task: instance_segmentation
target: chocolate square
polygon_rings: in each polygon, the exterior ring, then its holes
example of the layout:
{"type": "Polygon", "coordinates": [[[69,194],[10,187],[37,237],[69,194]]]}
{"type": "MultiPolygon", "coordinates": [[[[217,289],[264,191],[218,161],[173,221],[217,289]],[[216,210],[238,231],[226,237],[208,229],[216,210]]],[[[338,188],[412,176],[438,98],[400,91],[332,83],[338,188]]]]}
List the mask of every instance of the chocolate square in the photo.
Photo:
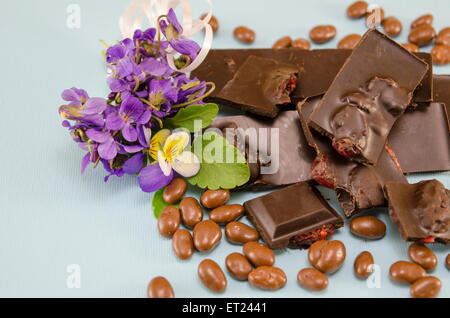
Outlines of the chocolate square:
{"type": "Polygon", "coordinates": [[[329,235],[333,234],[336,229],[343,226],[343,220],[330,206],[322,196],[318,190],[307,182],[301,182],[248,201],[244,203],[249,218],[255,226],[268,246],[273,249],[279,249],[287,247],[294,248],[307,248],[318,239],[324,239],[329,235]]]}
{"type": "Polygon", "coordinates": [[[394,183],[388,182],[385,186],[386,193],[389,204],[389,213],[392,220],[398,227],[401,235],[405,241],[419,241],[425,243],[432,243],[436,242],[446,244],[450,244],[450,199],[448,190],[446,190],[443,184],[436,180],[427,180],[414,184],[394,183]]]}
{"type": "Polygon", "coordinates": [[[280,105],[288,105],[291,101],[290,94],[295,88],[297,81],[297,74],[299,70],[296,66],[284,63],[280,63],[275,60],[253,56],[249,56],[239,69],[236,72],[233,77],[219,92],[216,97],[221,104],[259,115],[273,118],[278,114],[280,105]]]}

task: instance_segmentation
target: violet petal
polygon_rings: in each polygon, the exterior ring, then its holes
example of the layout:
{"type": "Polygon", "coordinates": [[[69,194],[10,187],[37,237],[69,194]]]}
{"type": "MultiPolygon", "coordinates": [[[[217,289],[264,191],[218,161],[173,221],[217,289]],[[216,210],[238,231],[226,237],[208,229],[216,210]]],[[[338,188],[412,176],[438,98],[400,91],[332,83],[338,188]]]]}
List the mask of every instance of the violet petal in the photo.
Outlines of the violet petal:
{"type": "Polygon", "coordinates": [[[91,154],[89,153],[88,153],[82,158],[81,165],[81,173],[83,173],[88,165],[89,165],[90,161],[91,154]]]}
{"type": "Polygon", "coordinates": [[[116,78],[112,77],[108,77],[107,82],[109,87],[112,92],[121,92],[127,89],[128,87],[128,85],[121,79],[116,78]]]}
{"type": "Polygon", "coordinates": [[[106,121],[106,128],[110,130],[117,130],[121,129],[124,125],[125,123],[123,119],[116,113],[111,113],[107,116],[106,121]]]}
{"type": "Polygon", "coordinates": [[[126,122],[122,128],[122,134],[125,140],[130,141],[128,142],[133,142],[137,140],[137,132],[135,128],[131,124],[127,123],[126,122]]]}
{"type": "Polygon", "coordinates": [[[81,97],[84,97],[86,99],[90,98],[89,97],[86,91],[81,89],[78,89],[74,87],[73,88],[64,90],[61,95],[62,98],[66,101],[74,102],[78,102],[78,104],[81,100],[81,97]]]}
{"type": "Polygon", "coordinates": [[[86,115],[76,119],[92,125],[95,126],[100,127],[100,128],[104,126],[104,119],[102,115],[100,114],[94,114],[92,115],[86,115]]]}
{"type": "Polygon", "coordinates": [[[117,147],[115,142],[112,137],[111,139],[110,139],[104,143],[103,143],[98,146],[98,150],[99,156],[103,159],[107,160],[111,160],[114,159],[117,154],[117,147]]]}
{"type": "Polygon", "coordinates": [[[174,50],[181,54],[185,55],[189,55],[193,60],[195,58],[200,50],[200,46],[194,41],[190,40],[186,38],[181,38],[179,39],[175,39],[172,41],[170,43],[174,50]]]}
{"type": "Polygon", "coordinates": [[[130,95],[126,99],[122,101],[122,103],[120,107],[120,113],[129,118],[130,120],[135,121],[140,117],[145,110],[145,106],[143,104],[139,99],[135,97],[130,95]]]}
{"type": "Polygon", "coordinates": [[[144,124],[145,124],[151,119],[151,115],[152,115],[151,111],[147,110],[142,113],[142,114],[136,122],[143,125],[144,124]]]}
{"type": "Polygon", "coordinates": [[[173,9],[171,8],[168,13],[167,15],[167,19],[169,23],[173,25],[173,26],[177,32],[177,33],[181,34],[183,30],[181,24],[179,23],[175,13],[173,9]]]}
{"type": "Polygon", "coordinates": [[[94,129],[90,129],[86,130],[86,135],[95,142],[102,143],[106,142],[110,137],[111,139],[111,135],[109,132],[101,131],[94,129]]]}
{"type": "Polygon", "coordinates": [[[130,158],[123,164],[122,168],[124,172],[124,173],[133,175],[138,173],[141,169],[143,164],[144,154],[140,153],[139,153],[137,154],[136,154],[130,158]]]}
{"type": "Polygon", "coordinates": [[[134,57],[128,57],[121,59],[117,62],[116,69],[117,73],[119,77],[123,78],[133,73],[134,65],[134,57]]]}
{"type": "Polygon", "coordinates": [[[139,145],[122,145],[126,153],[136,153],[143,150],[144,148],[143,146],[139,145]]]}
{"type": "Polygon", "coordinates": [[[138,182],[143,192],[153,192],[158,190],[164,187],[169,184],[174,177],[173,171],[169,176],[165,176],[160,168],[158,162],[147,166],[142,169],[138,177],[138,182]]]}
{"type": "Polygon", "coordinates": [[[107,105],[106,100],[103,98],[89,98],[83,106],[83,114],[89,115],[103,112],[106,109],[107,105]]]}

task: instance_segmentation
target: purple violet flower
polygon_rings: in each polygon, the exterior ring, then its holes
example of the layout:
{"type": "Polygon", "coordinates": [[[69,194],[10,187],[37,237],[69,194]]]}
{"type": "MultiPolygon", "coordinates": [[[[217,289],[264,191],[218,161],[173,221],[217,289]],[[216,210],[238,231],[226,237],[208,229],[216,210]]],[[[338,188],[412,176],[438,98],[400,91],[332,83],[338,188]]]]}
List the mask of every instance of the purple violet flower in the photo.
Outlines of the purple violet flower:
{"type": "MultiPolygon", "coordinates": [[[[204,82],[197,80],[193,80],[187,79],[189,80],[185,81],[178,93],[178,102],[186,102],[188,99],[192,94],[197,94],[194,96],[200,96],[204,94],[206,90],[206,82],[204,82]]],[[[198,103],[200,102],[195,102],[198,103]]]]}
{"type": "Polygon", "coordinates": [[[132,91],[135,86],[135,82],[130,82],[125,79],[109,76],[107,79],[107,83],[109,87],[112,92],[118,92],[122,93],[123,92],[132,91]]]}
{"type": "Polygon", "coordinates": [[[89,96],[85,90],[72,87],[74,88],[64,90],[61,95],[63,99],[63,100],[71,102],[69,104],[70,106],[79,107],[88,99],[89,99],[89,96]]]}
{"type": "Polygon", "coordinates": [[[91,162],[94,163],[98,160],[99,160],[99,155],[97,150],[98,146],[99,145],[95,142],[90,142],[89,144],[86,142],[79,142],[79,147],[84,150],[87,151],[86,155],[82,158],[81,167],[81,173],[83,173],[87,167],[91,162]]]}
{"type": "Polygon", "coordinates": [[[167,63],[159,61],[154,58],[149,57],[140,63],[140,64],[136,66],[136,72],[140,74],[142,76],[143,74],[145,79],[148,75],[150,75],[154,77],[165,77],[170,75],[173,71],[168,65],[167,63]]]}
{"type": "Polygon", "coordinates": [[[133,38],[134,41],[138,40],[139,41],[147,41],[152,43],[154,42],[157,30],[154,28],[150,28],[144,31],[140,30],[136,30],[134,33],[133,38]]]}
{"type": "MultiPolygon", "coordinates": [[[[203,95],[206,90],[206,83],[197,79],[191,79],[186,75],[170,68],[166,59],[170,48],[183,55],[188,55],[192,61],[200,50],[199,44],[184,37],[182,27],[171,8],[165,20],[160,21],[160,28],[165,39],[156,39],[157,31],[154,27],[146,30],[136,30],[132,38],[126,38],[106,50],[105,54],[108,70],[107,83],[111,91],[107,99],[99,98],[90,98],[87,92],[81,89],[73,88],[63,91],[62,98],[68,103],[58,108],[63,119],[62,126],[68,129],[74,141],[86,152],[81,161],[81,172],[85,170],[90,163],[101,163],[108,174],[105,181],[112,175],[120,177],[126,174],[139,174],[138,180],[143,191],[152,192],[166,185],[178,174],[171,170],[168,176],[164,175],[158,162],[149,165],[147,155],[151,142],[152,132],[159,128],[158,120],[150,121],[152,116],[159,119],[176,114],[181,108],[173,105],[184,104],[203,95]],[[73,125],[68,120],[74,121],[73,125]]],[[[203,103],[201,100],[194,103],[203,103]]]]}
{"type": "Polygon", "coordinates": [[[174,11],[171,7],[167,15],[167,19],[168,23],[164,20],[160,21],[160,27],[162,32],[167,39],[171,47],[176,51],[181,54],[190,56],[191,60],[195,59],[195,58],[200,50],[200,46],[194,41],[190,40],[186,37],[182,35],[183,30],[182,27],[178,21],[174,11]]]}
{"type": "Polygon", "coordinates": [[[103,126],[104,121],[103,116],[99,114],[104,111],[107,107],[106,99],[102,98],[90,98],[87,93],[83,90],[75,88],[64,90],[61,96],[64,100],[69,102],[69,105],[64,105],[60,106],[59,111],[61,117],[66,119],[77,120],[96,126],[103,126]]]}
{"type": "Polygon", "coordinates": [[[107,182],[109,179],[109,177],[114,175],[120,177],[124,176],[124,172],[122,168],[111,168],[110,163],[109,161],[105,160],[101,160],[103,166],[105,170],[109,173],[108,175],[104,177],[104,182],[107,182]]]}
{"type": "Polygon", "coordinates": [[[124,139],[130,142],[133,142],[137,140],[137,129],[131,125],[135,123],[140,124],[145,124],[150,120],[151,116],[151,112],[147,110],[141,101],[135,97],[130,96],[123,100],[120,107],[119,112],[109,114],[106,119],[106,128],[114,131],[121,130],[123,135],[124,139]]]}
{"type": "Polygon", "coordinates": [[[118,152],[120,145],[108,131],[102,131],[90,128],[92,129],[86,130],[86,135],[92,140],[98,143],[98,147],[97,150],[100,158],[107,160],[111,160],[115,158],[118,152]]]}
{"type": "Polygon", "coordinates": [[[144,148],[148,148],[149,147],[152,134],[152,130],[150,129],[153,127],[148,127],[144,125],[137,125],[138,137],[139,144],[144,148]]]}
{"type": "Polygon", "coordinates": [[[118,63],[118,62],[129,54],[134,55],[134,49],[135,51],[133,40],[127,38],[123,40],[118,44],[110,47],[106,50],[106,62],[109,63],[118,63]]]}
{"type": "Polygon", "coordinates": [[[149,90],[148,99],[151,104],[157,107],[162,105],[167,102],[169,102],[172,104],[176,102],[178,97],[177,91],[170,79],[152,79],[149,84],[149,90]]]}

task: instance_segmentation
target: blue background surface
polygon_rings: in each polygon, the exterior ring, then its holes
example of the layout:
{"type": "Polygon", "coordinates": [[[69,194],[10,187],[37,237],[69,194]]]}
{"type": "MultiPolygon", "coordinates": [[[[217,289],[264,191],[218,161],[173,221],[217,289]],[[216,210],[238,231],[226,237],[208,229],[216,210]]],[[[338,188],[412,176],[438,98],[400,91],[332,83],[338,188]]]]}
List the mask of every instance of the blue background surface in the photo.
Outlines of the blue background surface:
{"type": "MultiPolygon", "coordinates": [[[[103,182],[104,170],[90,168],[82,175],[78,172],[82,154],[60,123],[57,108],[61,103],[60,94],[63,89],[74,86],[84,88],[93,96],[106,96],[105,67],[101,57],[99,39],[112,43],[119,39],[118,18],[128,1],[49,0],[3,1],[0,7],[0,36],[3,42],[1,51],[0,106],[1,113],[0,136],[2,151],[0,158],[1,173],[0,182],[0,297],[145,297],[148,280],[157,275],[164,275],[170,280],[178,297],[215,297],[197,281],[197,263],[207,256],[223,265],[226,255],[242,248],[223,241],[213,252],[206,255],[196,253],[190,261],[180,261],[173,254],[170,240],[159,237],[151,206],[151,195],[141,192],[134,177],[112,178],[107,184],[103,182]],[[72,2],[81,7],[81,29],[66,28],[66,8],[72,2]],[[66,288],[67,268],[72,263],[81,267],[81,288],[66,288]]],[[[330,277],[330,287],[324,292],[312,293],[297,286],[296,273],[308,265],[305,251],[287,250],[278,253],[276,263],[288,276],[288,285],[277,292],[266,292],[254,289],[244,282],[237,282],[228,276],[228,286],[224,297],[408,297],[410,288],[389,282],[388,271],[389,265],[400,259],[407,259],[406,246],[382,209],[376,212],[388,225],[387,236],[380,241],[368,242],[350,236],[347,226],[334,236],[347,245],[347,258],[342,269],[330,277]],[[355,256],[365,249],[371,251],[381,269],[381,288],[367,288],[366,283],[353,277],[352,266],[355,256]]],[[[337,25],[338,38],[317,48],[336,47],[339,38],[350,33],[363,33],[365,28],[362,20],[353,21],[345,17],[346,6],[353,1],[332,0],[310,1],[288,0],[216,0],[213,6],[221,27],[214,41],[214,48],[235,48],[244,47],[231,37],[232,30],[240,24],[248,25],[258,33],[253,47],[270,47],[280,36],[306,37],[311,27],[324,23],[337,25]]],[[[404,23],[404,30],[399,40],[405,42],[410,22],[419,15],[429,12],[434,14],[436,30],[448,25],[450,9],[449,0],[414,1],[410,0],[392,1],[378,0],[388,15],[394,15],[404,23]]],[[[443,261],[450,248],[434,246],[439,262],[435,273],[444,283],[441,296],[450,297],[450,277],[443,261]]],[[[410,176],[411,183],[434,176],[450,188],[450,173],[410,176]]],[[[195,15],[205,12],[206,1],[193,0],[195,15]]],[[[250,193],[233,195],[232,202],[240,203],[257,195],[250,193]]],[[[450,74],[450,67],[435,67],[435,73],[450,74]]],[[[199,190],[191,189],[189,194],[198,194],[199,190]]],[[[333,197],[333,192],[325,191],[327,197],[333,197]]]]}

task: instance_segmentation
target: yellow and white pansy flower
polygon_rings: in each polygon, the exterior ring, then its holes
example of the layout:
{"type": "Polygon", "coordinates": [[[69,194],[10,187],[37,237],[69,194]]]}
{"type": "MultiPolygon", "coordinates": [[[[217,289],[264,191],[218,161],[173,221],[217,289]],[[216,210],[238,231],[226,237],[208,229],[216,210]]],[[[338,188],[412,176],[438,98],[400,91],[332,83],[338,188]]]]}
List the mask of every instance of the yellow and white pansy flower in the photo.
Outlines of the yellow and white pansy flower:
{"type": "Polygon", "coordinates": [[[168,129],[162,129],[157,132],[150,140],[149,145],[149,154],[152,159],[157,160],[158,160],[158,150],[160,150],[164,144],[164,143],[169,136],[170,134],[170,130],[168,129]]]}
{"type": "Polygon", "coordinates": [[[190,177],[196,175],[200,169],[200,162],[197,156],[189,150],[190,134],[184,131],[173,132],[172,135],[168,129],[162,129],[153,136],[147,130],[145,137],[149,145],[149,155],[155,162],[148,165],[141,170],[138,176],[138,181],[141,188],[144,192],[153,192],[158,190],[169,184],[177,174],[186,177],[190,177]]]}
{"type": "Polygon", "coordinates": [[[183,131],[172,133],[166,140],[165,139],[163,146],[158,149],[157,154],[157,159],[160,167],[165,176],[170,176],[172,169],[182,176],[189,177],[196,175],[200,168],[200,162],[197,156],[190,151],[185,149],[189,146],[190,137],[189,133],[183,131]]]}

